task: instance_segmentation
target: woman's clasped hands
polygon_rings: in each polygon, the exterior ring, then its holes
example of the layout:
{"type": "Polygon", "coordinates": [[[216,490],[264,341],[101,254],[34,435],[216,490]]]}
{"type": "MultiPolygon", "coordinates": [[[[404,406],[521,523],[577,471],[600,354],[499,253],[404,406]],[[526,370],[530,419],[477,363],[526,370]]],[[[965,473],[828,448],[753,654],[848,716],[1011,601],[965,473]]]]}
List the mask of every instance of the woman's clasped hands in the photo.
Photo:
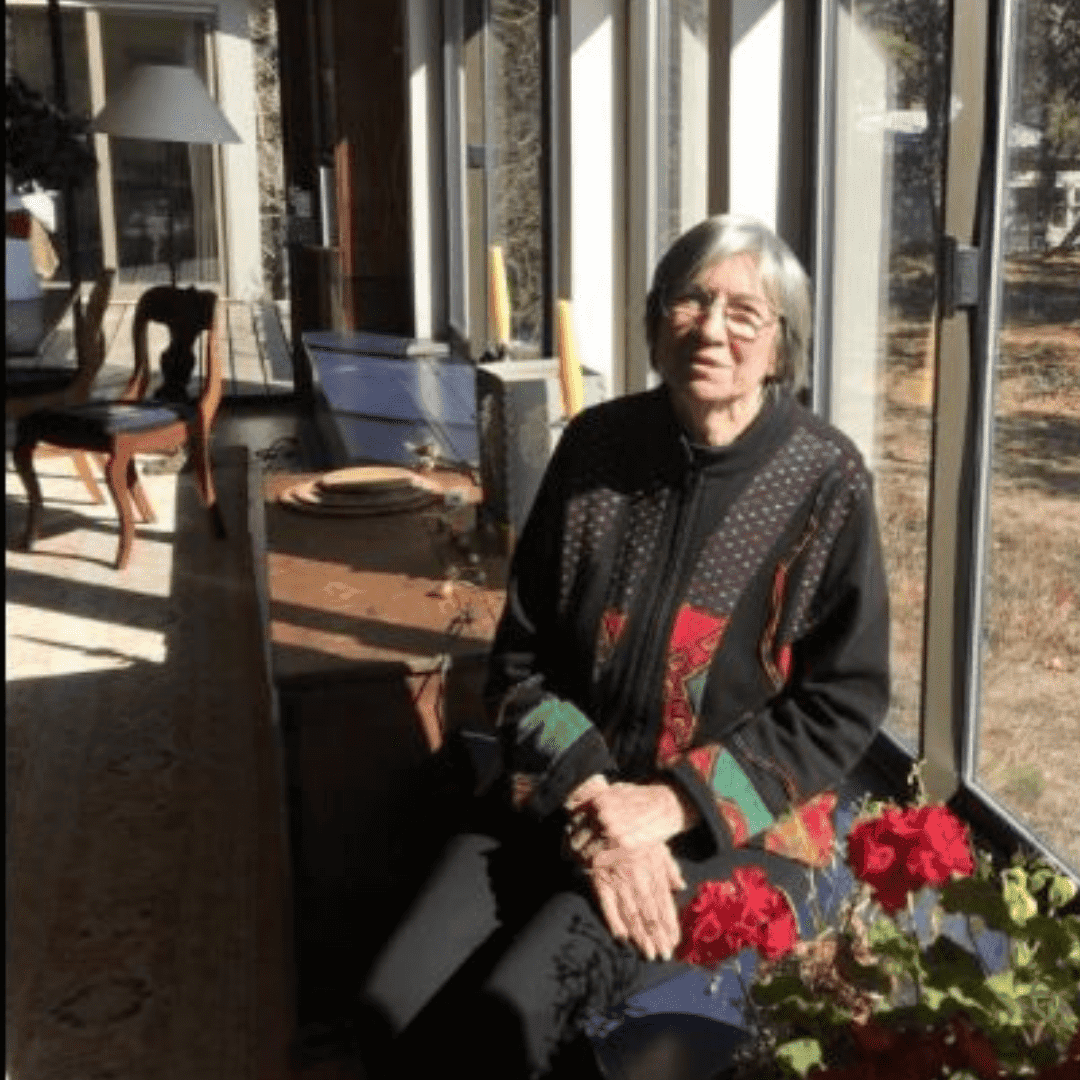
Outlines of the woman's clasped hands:
{"type": "Polygon", "coordinates": [[[692,824],[691,813],[672,788],[663,783],[641,784],[620,782],[610,783],[600,775],[589,778],[568,797],[567,848],[588,875],[596,898],[612,936],[632,943],[647,960],[670,959],[680,937],[679,917],[673,895],[687,886],[666,841],[692,824]]]}

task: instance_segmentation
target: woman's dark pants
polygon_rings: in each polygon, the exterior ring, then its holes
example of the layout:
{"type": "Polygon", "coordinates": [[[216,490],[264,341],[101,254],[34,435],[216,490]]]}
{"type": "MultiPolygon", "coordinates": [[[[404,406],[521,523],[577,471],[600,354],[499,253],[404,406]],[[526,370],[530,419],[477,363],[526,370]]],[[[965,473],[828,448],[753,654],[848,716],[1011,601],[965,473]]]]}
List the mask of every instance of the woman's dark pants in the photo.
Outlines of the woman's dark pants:
{"type": "Polygon", "coordinates": [[[560,854],[560,821],[538,824],[512,812],[493,810],[484,817],[484,828],[456,835],[450,842],[419,895],[371,969],[361,996],[360,1029],[365,1063],[375,1076],[420,1077],[455,1066],[473,1077],[600,1076],[588,1041],[579,1028],[588,1011],[616,1006],[628,996],[687,968],[679,963],[645,963],[630,946],[613,941],[581,876],[560,854]]]}

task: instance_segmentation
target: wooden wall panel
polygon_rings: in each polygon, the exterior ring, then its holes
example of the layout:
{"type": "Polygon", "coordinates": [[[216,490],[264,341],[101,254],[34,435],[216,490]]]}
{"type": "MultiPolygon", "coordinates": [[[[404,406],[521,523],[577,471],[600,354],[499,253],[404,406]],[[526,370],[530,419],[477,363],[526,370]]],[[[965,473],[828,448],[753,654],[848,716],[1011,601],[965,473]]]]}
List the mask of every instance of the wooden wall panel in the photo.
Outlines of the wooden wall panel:
{"type": "Polygon", "coordinates": [[[340,238],[353,246],[343,263],[351,269],[351,290],[356,328],[408,335],[413,333],[407,142],[407,77],[404,44],[404,0],[334,0],[334,31],[337,138],[349,141],[352,164],[351,190],[353,199],[351,237],[340,238]]]}

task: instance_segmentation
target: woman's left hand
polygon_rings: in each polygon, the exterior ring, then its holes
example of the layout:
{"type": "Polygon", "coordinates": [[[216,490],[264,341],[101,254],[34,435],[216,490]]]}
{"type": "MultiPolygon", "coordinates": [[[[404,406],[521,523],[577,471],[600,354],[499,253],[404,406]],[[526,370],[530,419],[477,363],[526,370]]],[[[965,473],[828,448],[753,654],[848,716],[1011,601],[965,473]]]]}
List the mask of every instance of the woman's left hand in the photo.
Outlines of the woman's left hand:
{"type": "Polygon", "coordinates": [[[694,816],[672,787],[662,782],[643,784],[623,782],[615,782],[602,787],[587,801],[571,812],[568,828],[568,845],[574,856],[588,867],[601,852],[621,847],[635,848],[666,841],[694,824],[694,816]]]}

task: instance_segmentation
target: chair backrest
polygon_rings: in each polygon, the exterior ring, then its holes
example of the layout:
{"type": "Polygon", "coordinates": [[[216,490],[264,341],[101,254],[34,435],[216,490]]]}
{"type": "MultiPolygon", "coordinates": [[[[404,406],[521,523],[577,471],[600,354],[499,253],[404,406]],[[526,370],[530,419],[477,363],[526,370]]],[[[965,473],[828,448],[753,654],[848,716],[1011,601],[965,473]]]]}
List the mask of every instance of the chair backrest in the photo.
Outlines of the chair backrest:
{"type": "Polygon", "coordinates": [[[204,432],[209,433],[223,394],[223,371],[220,344],[221,320],[223,316],[223,305],[219,304],[215,295],[210,325],[204,339],[205,368],[201,395],[198,404],[199,413],[204,432]]]}
{"type": "Polygon", "coordinates": [[[73,306],[74,331],[77,359],[76,375],[61,388],[10,399],[6,403],[5,413],[8,419],[18,418],[43,409],[64,408],[84,402],[88,399],[94,382],[104,362],[106,347],[102,326],[115,278],[115,269],[104,269],[96,280],[86,304],[82,303],[81,297],[77,297],[73,306]]]}
{"type": "Polygon", "coordinates": [[[106,344],[102,328],[105,314],[110,300],[116,273],[115,269],[109,268],[103,270],[95,282],[85,306],[80,301],[76,301],[74,316],[78,375],[65,396],[65,404],[73,404],[84,400],[88,397],[93,383],[105,360],[106,344]]]}
{"type": "Polygon", "coordinates": [[[121,396],[123,400],[141,400],[149,390],[151,378],[148,337],[149,324],[154,321],[169,328],[170,342],[160,358],[164,384],[156,395],[166,400],[189,401],[188,386],[196,361],[194,347],[197,339],[205,333],[208,340],[204,349],[207,361],[199,399],[201,403],[220,396],[221,371],[216,343],[217,294],[212,291],[157,285],[143,293],[136,306],[132,328],[135,365],[132,377],[121,396]]]}

